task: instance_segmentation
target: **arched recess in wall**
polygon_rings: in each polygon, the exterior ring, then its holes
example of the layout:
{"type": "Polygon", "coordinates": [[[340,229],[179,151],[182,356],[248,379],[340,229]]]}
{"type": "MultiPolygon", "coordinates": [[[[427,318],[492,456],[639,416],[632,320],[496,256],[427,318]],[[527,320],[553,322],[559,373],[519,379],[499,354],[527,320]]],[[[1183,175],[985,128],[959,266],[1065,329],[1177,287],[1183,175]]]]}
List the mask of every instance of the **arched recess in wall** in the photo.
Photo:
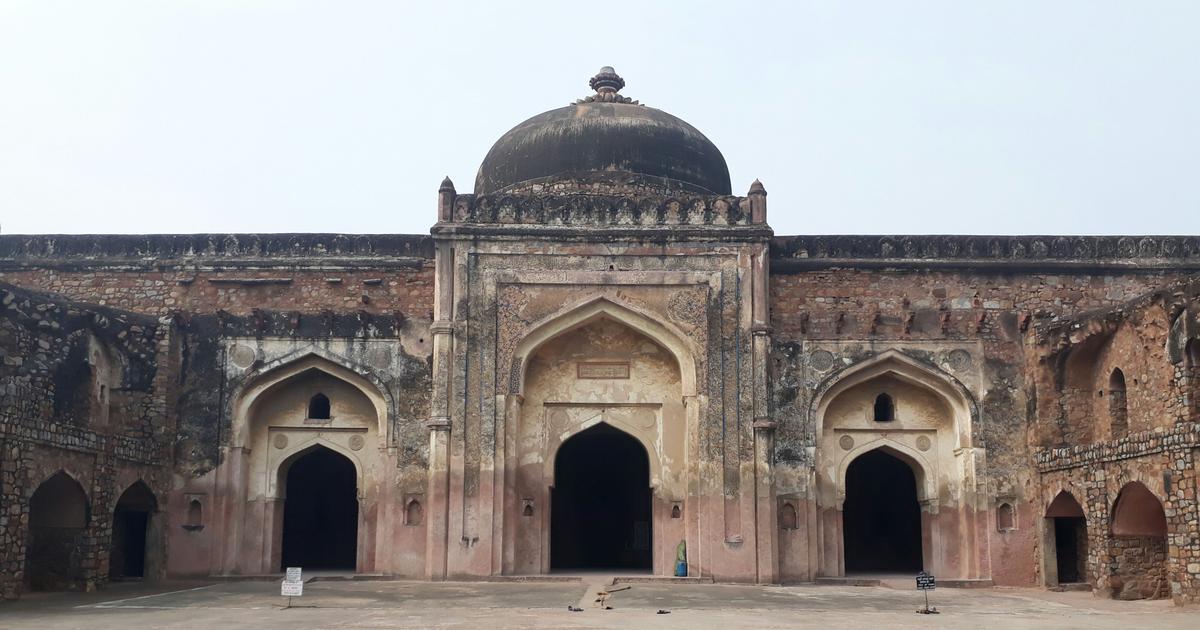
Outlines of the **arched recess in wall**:
{"type": "Polygon", "coordinates": [[[370,368],[356,364],[349,360],[316,347],[303,352],[279,358],[264,365],[258,370],[248,375],[232,395],[232,445],[239,447],[246,446],[252,408],[266,392],[284,382],[310,371],[321,372],[353,386],[369,399],[375,410],[377,432],[385,441],[388,436],[388,428],[394,406],[390,393],[370,368]]]}
{"type": "Polygon", "coordinates": [[[843,519],[851,488],[847,482],[854,459],[875,449],[891,458],[859,467],[885,476],[904,472],[892,460],[907,465],[912,475],[907,493],[880,497],[904,502],[895,509],[911,515],[909,499],[913,490],[919,504],[923,567],[932,572],[964,578],[986,577],[982,544],[949,529],[942,533],[943,524],[957,518],[968,524],[977,518],[989,518],[990,504],[975,493],[977,460],[983,452],[974,442],[972,427],[978,413],[975,400],[965,386],[949,373],[892,349],[831,375],[817,387],[810,409],[817,435],[817,493],[819,538],[825,547],[821,557],[820,575],[839,576],[852,569],[846,560],[858,554],[845,545],[862,539],[852,536],[843,519]],[[877,421],[879,395],[886,395],[893,405],[893,420],[877,421]]]}
{"type": "MultiPolygon", "coordinates": [[[[688,479],[695,461],[688,435],[698,418],[700,405],[693,402],[698,382],[694,343],[663,318],[602,296],[574,304],[530,326],[512,351],[505,421],[518,446],[507,455],[507,467],[514,472],[506,479],[512,521],[522,525],[505,532],[506,555],[513,558],[502,570],[515,573],[538,573],[584,560],[564,540],[560,526],[578,494],[589,494],[578,484],[559,480],[561,449],[583,435],[596,444],[610,438],[623,445],[635,442],[642,463],[633,466],[634,456],[589,462],[593,473],[615,475],[621,484],[650,473],[640,492],[650,491],[651,520],[647,523],[642,512],[631,512],[620,529],[604,533],[652,546],[653,570],[664,575],[674,567],[670,562],[674,547],[690,533],[686,525],[693,507],[689,502],[688,479]],[[626,536],[626,529],[640,528],[638,536],[626,536]],[[552,541],[553,530],[561,534],[552,541]]],[[[577,466],[569,471],[572,481],[588,477],[577,466]]],[[[588,507],[573,506],[577,512],[588,507]]]]}
{"type": "Polygon", "coordinates": [[[122,493],[115,506],[113,516],[109,562],[109,577],[115,580],[135,578],[139,579],[156,577],[157,570],[161,565],[162,540],[157,498],[144,481],[137,480],[122,493]]]}
{"type": "Polygon", "coordinates": [[[235,392],[232,442],[238,446],[227,465],[244,466],[245,474],[233,509],[215,512],[227,523],[222,531],[235,531],[233,523],[269,534],[242,554],[236,552],[244,540],[222,541],[228,548],[223,571],[275,573],[283,560],[285,539],[297,538],[297,528],[288,528],[288,514],[297,512],[295,497],[306,495],[302,487],[297,495],[295,476],[304,484],[324,487],[324,478],[293,470],[296,461],[308,462],[316,451],[335,453],[334,463],[346,462],[349,480],[323,496],[329,500],[310,508],[317,510],[353,503],[355,510],[338,508],[332,512],[355,519],[355,526],[341,528],[355,538],[349,552],[357,555],[352,563],[341,556],[316,559],[359,571],[372,571],[375,567],[378,518],[373,506],[387,497],[377,482],[383,469],[392,401],[388,392],[369,369],[315,348],[268,363],[235,392]],[[329,418],[313,418],[313,400],[318,397],[318,407],[327,400],[330,408],[315,410],[329,418]]]}
{"type": "Polygon", "coordinates": [[[677,361],[682,381],[682,396],[691,396],[697,393],[696,351],[693,343],[673,326],[654,316],[628,305],[618,303],[606,297],[597,297],[562,310],[534,325],[513,350],[512,359],[515,375],[512,389],[513,393],[524,394],[528,359],[539,347],[558,337],[599,319],[608,318],[623,324],[659,343],[669,351],[677,361]]]}
{"type": "Polygon", "coordinates": [[[1169,596],[1166,561],[1167,555],[1167,522],[1161,500],[1142,482],[1134,481],[1124,485],[1118,494],[1111,509],[1111,523],[1108,544],[1108,580],[1110,593],[1117,599],[1157,599],[1169,596]]]}
{"type": "Polygon", "coordinates": [[[25,559],[26,584],[33,590],[55,590],[80,588],[85,580],[85,562],[87,534],[91,519],[89,500],[82,486],[66,472],[60,470],[39,485],[29,500],[29,523],[25,559]]]}
{"type": "Polygon", "coordinates": [[[1046,586],[1087,582],[1088,536],[1085,512],[1073,494],[1066,490],[1061,490],[1048,506],[1044,515],[1046,527],[1044,537],[1048,553],[1044,554],[1046,586]]]}
{"type": "Polygon", "coordinates": [[[1064,402],[1065,423],[1051,422],[1041,428],[1043,433],[1042,446],[1049,447],[1073,446],[1093,443],[1102,431],[1103,419],[1107,413],[1105,397],[1107,375],[1099,374],[1098,364],[1106,348],[1113,339],[1114,331],[1102,331],[1091,335],[1070,347],[1061,358],[1057,367],[1056,385],[1064,402]]]}

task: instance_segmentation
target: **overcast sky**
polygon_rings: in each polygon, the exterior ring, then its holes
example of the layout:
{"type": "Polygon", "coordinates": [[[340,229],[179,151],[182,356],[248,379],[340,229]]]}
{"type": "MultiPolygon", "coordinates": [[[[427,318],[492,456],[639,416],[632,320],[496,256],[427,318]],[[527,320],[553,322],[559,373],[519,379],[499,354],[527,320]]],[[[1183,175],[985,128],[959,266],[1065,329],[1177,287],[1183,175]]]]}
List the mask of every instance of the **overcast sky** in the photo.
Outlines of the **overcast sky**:
{"type": "Polygon", "coordinates": [[[735,194],[760,177],[769,192],[769,220],[777,233],[1200,234],[1200,1],[1166,1],[725,2],[400,2],[0,0],[0,231],[6,233],[284,232],[425,233],[434,220],[436,188],[448,174],[461,192],[471,191],[478,164],[496,138],[523,119],[588,95],[587,78],[610,64],[628,81],[622,93],[688,120],[718,145],[730,166],[735,194]]]}

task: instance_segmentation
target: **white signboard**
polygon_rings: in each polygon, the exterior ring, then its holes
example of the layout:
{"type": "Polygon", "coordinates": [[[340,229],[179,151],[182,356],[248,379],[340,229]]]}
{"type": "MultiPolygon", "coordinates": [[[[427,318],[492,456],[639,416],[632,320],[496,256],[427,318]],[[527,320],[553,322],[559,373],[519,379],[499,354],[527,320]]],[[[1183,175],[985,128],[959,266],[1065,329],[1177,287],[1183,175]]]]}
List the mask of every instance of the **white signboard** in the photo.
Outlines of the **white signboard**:
{"type": "Polygon", "coordinates": [[[288,567],[286,570],[286,575],[285,580],[289,582],[302,582],[302,567],[288,567]]]}
{"type": "Polygon", "coordinates": [[[281,583],[281,596],[292,597],[298,597],[303,595],[303,582],[297,581],[285,581],[281,583]]]}

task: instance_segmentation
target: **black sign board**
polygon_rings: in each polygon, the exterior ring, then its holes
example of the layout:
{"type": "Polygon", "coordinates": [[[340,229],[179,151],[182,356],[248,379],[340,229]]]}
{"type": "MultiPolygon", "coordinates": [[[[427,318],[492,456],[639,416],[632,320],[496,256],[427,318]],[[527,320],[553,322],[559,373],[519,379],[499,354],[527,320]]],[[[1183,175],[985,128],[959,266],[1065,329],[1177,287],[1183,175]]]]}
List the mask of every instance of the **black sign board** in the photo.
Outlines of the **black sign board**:
{"type": "Polygon", "coordinates": [[[916,577],[916,586],[917,590],[926,591],[935,589],[935,576],[925,571],[921,571],[916,577]]]}

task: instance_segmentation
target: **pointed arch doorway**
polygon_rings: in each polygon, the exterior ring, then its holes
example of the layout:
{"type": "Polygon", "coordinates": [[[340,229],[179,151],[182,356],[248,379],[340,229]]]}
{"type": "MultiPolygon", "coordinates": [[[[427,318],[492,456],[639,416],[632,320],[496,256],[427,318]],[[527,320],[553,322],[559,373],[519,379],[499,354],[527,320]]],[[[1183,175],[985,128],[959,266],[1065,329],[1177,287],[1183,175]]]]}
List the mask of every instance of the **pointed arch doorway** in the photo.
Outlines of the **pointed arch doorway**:
{"type": "Polygon", "coordinates": [[[317,446],[299,455],[287,468],[286,477],[281,560],[281,569],[291,566],[315,569],[356,570],[359,511],[357,492],[357,474],[354,464],[343,455],[322,446],[317,446]]]}
{"type": "Polygon", "coordinates": [[[852,461],[846,471],[846,499],[843,510],[843,526],[845,557],[846,573],[914,573],[922,570],[922,527],[915,474],[907,463],[882,449],[876,449],[863,454],[852,461]]]}
{"type": "Polygon", "coordinates": [[[560,446],[555,461],[555,483],[551,491],[551,542],[550,561],[552,570],[597,569],[624,569],[648,571],[652,569],[652,504],[648,458],[644,447],[636,438],[608,424],[600,423],[575,435],[560,446]]]}

